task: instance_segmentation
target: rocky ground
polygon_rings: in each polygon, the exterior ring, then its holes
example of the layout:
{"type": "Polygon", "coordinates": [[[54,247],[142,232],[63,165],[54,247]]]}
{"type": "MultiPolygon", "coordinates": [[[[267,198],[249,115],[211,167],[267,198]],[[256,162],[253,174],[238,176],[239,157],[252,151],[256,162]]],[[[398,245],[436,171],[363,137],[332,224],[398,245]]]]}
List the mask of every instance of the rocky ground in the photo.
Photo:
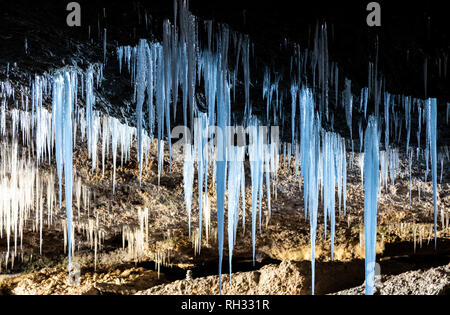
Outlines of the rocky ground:
{"type": "MultiPolygon", "coordinates": [[[[218,294],[219,282],[218,276],[212,276],[197,278],[188,278],[171,282],[163,275],[151,270],[140,267],[132,267],[123,270],[119,269],[113,269],[95,272],[83,271],[78,283],[71,285],[67,285],[67,272],[53,268],[46,268],[31,274],[16,276],[0,276],[2,294],[28,295],[43,294],[120,295],[127,294],[150,295],[183,295],[187,294],[202,295],[218,294]]],[[[298,295],[311,294],[311,265],[307,262],[284,261],[279,264],[270,264],[253,271],[232,273],[231,282],[228,274],[222,276],[223,287],[222,293],[226,295],[298,295]]],[[[401,272],[408,267],[403,263],[395,262],[383,265],[382,269],[393,274],[376,276],[375,295],[448,295],[450,286],[450,264],[438,267],[401,272]]],[[[315,294],[359,295],[364,294],[365,290],[364,284],[350,289],[339,291],[339,289],[351,286],[363,282],[364,266],[363,260],[347,263],[330,262],[316,264],[315,294]]]]}

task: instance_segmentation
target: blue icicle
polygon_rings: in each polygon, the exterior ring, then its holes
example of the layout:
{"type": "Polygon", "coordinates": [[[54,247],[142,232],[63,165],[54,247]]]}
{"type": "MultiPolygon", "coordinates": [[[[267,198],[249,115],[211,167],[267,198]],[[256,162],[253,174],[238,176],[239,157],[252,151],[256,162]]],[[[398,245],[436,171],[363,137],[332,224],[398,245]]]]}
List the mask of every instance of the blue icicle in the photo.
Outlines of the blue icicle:
{"type": "Polygon", "coordinates": [[[378,193],[379,171],[379,149],[377,119],[370,115],[367,130],[366,128],[365,143],[364,166],[364,181],[365,193],[364,208],[365,244],[365,281],[366,295],[372,295],[374,290],[375,265],[376,253],[377,218],[377,201],[378,193]]]}

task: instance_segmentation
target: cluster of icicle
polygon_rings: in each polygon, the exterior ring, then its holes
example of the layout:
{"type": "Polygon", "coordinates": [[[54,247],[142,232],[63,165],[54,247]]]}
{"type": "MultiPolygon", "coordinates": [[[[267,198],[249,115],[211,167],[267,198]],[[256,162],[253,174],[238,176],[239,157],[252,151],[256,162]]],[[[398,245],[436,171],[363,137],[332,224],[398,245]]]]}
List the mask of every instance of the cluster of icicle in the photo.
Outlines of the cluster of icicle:
{"type": "MultiPolygon", "coordinates": [[[[199,210],[198,253],[201,249],[203,206],[207,202],[208,174],[210,169],[214,167],[218,210],[219,269],[221,269],[224,239],[225,196],[228,187],[234,187],[228,190],[229,197],[228,234],[231,253],[237,229],[239,205],[245,186],[245,180],[243,163],[244,148],[235,146],[231,149],[231,138],[225,131],[226,127],[231,126],[231,91],[235,89],[239,65],[242,63],[245,84],[246,108],[250,109],[249,87],[250,81],[249,67],[250,43],[247,37],[230,31],[226,26],[221,26],[217,34],[213,34],[213,26],[211,22],[205,24],[208,34],[208,48],[201,49],[198,38],[198,26],[196,18],[189,12],[185,3],[181,3],[173,25],[166,19],[163,29],[163,43],[157,43],[141,39],[137,47],[119,47],[117,51],[120,70],[124,59],[130,73],[134,91],[133,99],[136,103],[137,149],[141,177],[142,171],[143,136],[147,134],[150,139],[157,138],[158,158],[158,176],[163,168],[164,140],[167,136],[170,163],[172,163],[171,123],[177,116],[178,94],[180,88],[182,100],[182,114],[184,126],[190,126],[193,131],[193,140],[186,137],[184,175],[186,203],[189,217],[193,192],[194,161],[197,161],[198,175],[198,204],[199,210]],[[208,129],[217,125],[223,132],[223,140],[217,148],[210,145],[208,129]],[[204,91],[208,110],[206,114],[202,112],[196,98],[196,86],[199,81],[204,82],[204,91]],[[237,52],[235,71],[229,71],[228,51],[232,37],[237,52]],[[143,104],[146,103],[148,120],[144,121],[143,104]]],[[[260,144],[253,151],[256,160],[252,168],[252,180],[255,186],[255,196],[259,193],[258,199],[261,203],[264,170],[262,160],[262,134],[257,130],[253,135],[260,144]]],[[[252,231],[256,231],[256,220],[254,220],[252,231]]],[[[252,209],[256,218],[256,203],[252,209]]],[[[259,126],[255,119],[255,127],[259,126]]],[[[266,181],[271,180],[266,175],[266,181]]]]}
{"type": "Polygon", "coordinates": [[[98,261],[98,252],[102,250],[105,236],[105,232],[100,228],[99,217],[97,213],[97,216],[88,216],[88,223],[82,222],[77,224],[76,229],[78,233],[84,235],[87,240],[90,248],[94,250],[94,270],[96,270],[98,261]]]}
{"type": "Polygon", "coordinates": [[[0,190],[2,197],[0,205],[0,238],[6,237],[7,248],[4,260],[5,267],[8,268],[8,263],[11,262],[11,268],[14,267],[14,259],[23,249],[23,236],[27,221],[32,221],[31,227],[33,231],[39,232],[40,238],[40,253],[42,253],[42,232],[45,224],[48,228],[54,224],[53,214],[56,210],[55,203],[56,199],[54,193],[54,177],[52,173],[40,173],[34,160],[27,156],[25,152],[21,151],[16,140],[10,143],[3,142],[0,149],[0,161],[1,165],[0,170],[0,190]],[[48,210],[44,218],[44,206],[48,210]],[[43,198],[45,193],[48,198],[43,198]]]}
{"type": "MultiPolygon", "coordinates": [[[[219,274],[221,274],[225,231],[227,227],[230,275],[233,249],[238,239],[239,220],[245,227],[246,213],[245,193],[247,158],[250,171],[252,246],[254,259],[258,223],[261,231],[263,201],[271,217],[271,201],[280,164],[279,152],[283,151],[283,161],[294,159],[295,173],[303,183],[304,209],[310,224],[314,294],[315,241],[320,197],[323,201],[325,225],[330,221],[332,258],[336,207],[346,215],[347,147],[351,150],[349,165],[354,163],[353,120],[358,117],[360,157],[358,161],[365,195],[365,222],[366,293],[373,293],[373,274],[375,259],[377,200],[382,187],[394,182],[399,166],[399,150],[393,146],[402,140],[402,130],[406,129],[406,149],[411,174],[413,151],[409,146],[411,134],[411,115],[417,110],[419,117],[417,134],[418,146],[414,157],[426,159],[426,179],[431,161],[434,206],[435,234],[437,215],[437,159],[441,160],[441,174],[449,152],[437,154],[436,141],[437,103],[435,99],[423,100],[389,94],[384,88],[384,80],[378,69],[378,46],[375,61],[369,64],[368,86],[361,90],[359,106],[355,106],[358,96],[352,94],[352,82],[340,74],[338,64],[329,60],[327,26],[317,24],[313,48],[301,48],[295,43],[288,79],[269,67],[265,69],[262,95],[266,103],[265,119],[254,114],[250,100],[250,64],[253,48],[248,36],[234,32],[224,25],[215,26],[211,21],[205,22],[206,44],[202,45],[198,35],[201,29],[195,16],[190,13],[185,1],[175,2],[174,22],[164,21],[162,43],[141,39],[136,47],[118,47],[116,51],[121,73],[126,66],[134,89],[133,101],[136,105],[136,128],[95,110],[95,89],[102,81],[103,65],[93,65],[84,72],[65,67],[52,75],[37,76],[31,87],[32,102],[22,95],[22,111],[11,110],[11,133],[17,137],[19,127],[22,132],[22,145],[33,147],[37,161],[35,168],[45,161],[56,160],[59,194],[59,201],[52,201],[62,208],[63,180],[67,220],[64,225],[66,240],[73,240],[72,198],[73,194],[73,150],[79,132],[82,141],[86,140],[93,171],[98,168],[97,147],[101,140],[102,173],[105,171],[105,159],[112,154],[113,168],[112,191],[116,186],[116,166],[119,147],[121,152],[121,164],[130,159],[131,146],[136,144],[140,182],[153,139],[157,140],[158,178],[163,170],[165,141],[171,166],[172,158],[171,127],[179,117],[193,134],[183,137],[183,160],[184,190],[190,233],[195,171],[197,167],[198,199],[198,229],[194,231],[196,252],[200,254],[203,234],[208,238],[211,231],[208,181],[215,183],[217,206],[217,239],[219,255],[219,274]],[[329,110],[330,103],[343,108],[350,136],[351,146],[334,131],[334,111],[329,110]],[[230,110],[236,102],[236,89],[242,85],[244,92],[244,108],[241,121],[230,110]],[[268,132],[269,126],[290,126],[280,130],[283,140],[290,135],[291,143],[282,143],[277,132],[268,132]],[[426,124],[426,148],[422,151],[420,144],[422,124],[426,124]],[[43,97],[52,95],[52,112],[43,107],[43,97]],[[203,86],[205,105],[197,97],[197,86],[203,86]],[[213,145],[211,138],[221,132],[221,141],[213,145]],[[281,80],[288,80],[289,91],[281,89],[281,80]],[[79,91],[86,107],[78,105],[79,91]],[[380,148],[384,123],[384,151],[380,148]],[[242,139],[234,140],[236,134],[247,134],[242,139]],[[379,113],[380,105],[384,105],[384,118],[379,113]],[[290,100],[290,112],[283,106],[290,100]],[[343,90],[339,89],[339,81],[344,81],[343,90]],[[373,102],[375,106],[373,111],[367,106],[373,102]],[[179,102],[183,110],[177,112],[179,102]]],[[[143,236],[141,227],[137,229],[124,228],[123,234],[132,255],[142,254],[148,231],[143,236]]],[[[1,211],[5,230],[20,234],[20,226],[12,228],[21,212],[26,215],[28,204],[1,211]]],[[[0,85],[3,99],[14,98],[14,90],[7,80],[0,85]]],[[[6,134],[6,101],[2,102],[0,133],[6,134]]],[[[69,268],[74,245],[68,241],[69,268]]],[[[77,206],[81,189],[76,186],[77,206]]],[[[103,48],[106,54],[106,29],[103,48]]],[[[89,240],[94,230],[89,227],[89,240]]]]}
{"type": "MultiPolygon", "coordinates": [[[[43,152],[44,160],[50,160],[50,156],[53,151],[51,124],[52,116],[45,108],[41,108],[40,116],[31,114],[34,112],[25,111],[27,102],[22,102],[23,109],[15,108],[8,110],[4,97],[1,109],[1,118],[0,126],[2,139],[0,161],[1,165],[0,172],[0,188],[3,197],[0,208],[0,238],[6,235],[7,248],[6,252],[2,254],[5,268],[14,267],[14,259],[19,253],[23,256],[23,243],[24,231],[27,227],[39,232],[40,253],[42,254],[43,239],[42,235],[44,226],[48,229],[55,226],[59,221],[59,216],[57,217],[60,207],[57,201],[55,185],[55,175],[52,170],[48,171],[40,170],[37,166],[31,148],[42,148],[42,144],[51,144],[48,151],[43,152]],[[32,141],[32,133],[42,134],[36,142],[32,141]],[[14,250],[10,249],[11,239],[14,243],[14,250]],[[38,116],[41,130],[37,130],[38,116]],[[6,121],[10,121],[9,130],[6,121]]],[[[89,218],[89,189],[81,183],[81,179],[74,174],[74,196],[78,212],[76,228],[85,230],[84,224],[81,219],[81,209],[87,209],[87,214],[89,218]]],[[[61,229],[67,231],[67,220],[63,220],[61,229]]],[[[67,247],[67,238],[65,234],[65,246],[67,247]]],[[[74,241],[72,236],[72,247],[74,241]]]]}
{"type": "MultiPolygon", "coordinates": [[[[250,100],[250,42],[247,36],[236,33],[221,24],[215,31],[211,21],[204,22],[207,42],[203,47],[199,41],[199,27],[195,17],[189,12],[186,3],[176,2],[174,24],[164,21],[163,43],[141,40],[136,47],[117,47],[120,72],[125,64],[131,76],[137,113],[137,149],[141,175],[143,144],[141,139],[145,136],[158,141],[158,174],[163,170],[164,140],[168,140],[169,158],[172,162],[170,129],[177,116],[177,105],[181,102],[184,126],[190,126],[193,133],[184,145],[184,188],[190,235],[195,166],[198,171],[198,228],[195,232],[195,253],[201,252],[203,220],[211,220],[204,212],[208,208],[208,179],[216,184],[219,260],[219,274],[221,269],[224,240],[224,212],[227,208],[227,226],[230,272],[233,248],[236,242],[239,213],[242,213],[241,223],[245,226],[245,169],[243,161],[248,157],[251,177],[251,210],[253,257],[255,249],[258,214],[260,230],[263,192],[266,198],[269,217],[271,210],[271,181],[276,178],[279,165],[279,152],[283,148],[284,158],[294,156],[295,173],[303,180],[305,201],[305,214],[309,216],[311,229],[312,264],[314,269],[314,250],[319,195],[323,197],[325,225],[330,218],[332,249],[334,240],[335,190],[339,198],[339,211],[346,212],[346,145],[344,139],[326,128],[333,130],[334,118],[329,112],[330,91],[335,90],[334,105],[344,107],[348,127],[352,139],[354,109],[358,110],[361,179],[373,174],[368,170],[380,169],[373,178],[378,183],[369,185],[371,202],[366,206],[368,241],[373,242],[376,234],[376,200],[382,185],[387,189],[388,179],[393,185],[399,169],[399,151],[390,145],[391,137],[399,143],[402,133],[402,122],[406,121],[408,156],[411,131],[411,110],[423,111],[432,118],[432,100],[424,101],[410,97],[391,95],[383,89],[383,78],[378,69],[378,58],[369,65],[369,85],[361,91],[359,108],[355,108],[350,79],[344,78],[344,91],[339,92],[339,66],[328,58],[327,25],[317,25],[313,49],[302,49],[296,44],[291,63],[291,93],[279,89],[281,76],[267,66],[263,82],[263,97],[266,101],[266,120],[253,116],[250,100]],[[209,139],[215,133],[208,130],[213,126],[222,130],[241,122],[250,142],[237,145],[232,141],[233,133],[224,132],[224,141],[218,146],[212,146],[209,139]],[[231,115],[231,105],[234,101],[241,63],[245,98],[243,119],[238,122],[231,115]],[[290,114],[291,142],[282,144],[277,137],[259,132],[261,127],[286,123],[290,114]],[[378,110],[384,104],[385,150],[379,151],[383,120],[378,110]],[[196,85],[204,85],[205,104],[197,104],[196,85]],[[368,118],[368,104],[372,99],[375,105],[374,118],[368,118]],[[291,96],[291,113],[285,113],[282,104],[291,96]],[[364,139],[364,120],[374,137],[364,139]],[[363,145],[366,141],[365,151],[376,150],[376,156],[363,154],[363,145]],[[144,102],[147,108],[147,119],[144,120],[144,102]],[[405,112],[404,120],[400,115],[400,109],[405,112]],[[236,56],[236,60],[229,60],[231,55],[236,56]],[[328,127],[322,128],[323,120],[328,127]],[[210,180],[208,174],[215,174],[210,180]]],[[[430,132],[433,121],[427,119],[427,148],[424,155],[428,161],[435,134],[430,132]]],[[[368,264],[374,263],[373,245],[366,246],[368,264]]],[[[351,165],[354,157],[354,139],[351,142],[351,165]]],[[[206,235],[210,232],[208,221],[206,235]]],[[[417,135],[420,142],[420,126],[417,135]]],[[[419,159],[420,147],[416,155],[419,159]]],[[[439,155],[443,164],[443,155],[439,155]]]]}
{"type": "MultiPolygon", "coordinates": [[[[369,66],[369,85],[361,91],[359,109],[355,107],[350,80],[345,78],[344,90],[339,94],[339,66],[328,58],[327,25],[317,25],[313,49],[301,49],[297,44],[291,63],[291,93],[279,89],[280,74],[266,67],[263,83],[263,97],[266,101],[266,121],[253,116],[250,100],[250,43],[248,37],[235,33],[221,24],[214,33],[212,21],[205,22],[207,44],[203,48],[198,41],[199,28],[196,21],[183,3],[176,9],[174,24],[164,21],[163,43],[141,40],[136,47],[118,47],[117,52],[120,69],[126,64],[135,90],[134,97],[137,105],[138,153],[142,151],[141,136],[146,133],[162,144],[166,136],[169,143],[169,158],[172,159],[170,132],[171,124],[177,117],[177,104],[181,95],[183,125],[193,127],[192,143],[188,139],[184,148],[184,187],[190,234],[192,200],[195,166],[198,171],[198,229],[195,233],[199,240],[195,242],[196,252],[200,253],[205,206],[208,202],[207,186],[209,170],[213,169],[212,181],[216,184],[219,261],[219,274],[221,269],[224,240],[224,209],[228,211],[227,228],[230,270],[233,248],[236,242],[240,200],[243,226],[245,223],[245,170],[243,160],[248,156],[251,178],[251,210],[253,257],[255,253],[257,218],[261,229],[261,205],[264,185],[269,217],[271,205],[271,182],[277,175],[280,149],[284,149],[284,159],[294,154],[296,174],[304,181],[305,213],[310,217],[313,269],[315,234],[320,193],[324,200],[324,217],[331,220],[331,243],[333,248],[334,231],[335,190],[339,198],[339,210],[346,207],[346,145],[342,137],[321,127],[323,121],[333,130],[334,118],[328,109],[331,89],[335,90],[334,105],[344,107],[348,128],[352,139],[354,108],[358,110],[359,137],[361,157],[359,161],[362,177],[373,180],[364,184],[367,202],[366,210],[367,256],[368,276],[374,263],[374,240],[376,236],[376,202],[381,186],[387,189],[388,179],[393,185],[399,169],[399,150],[390,144],[391,137],[397,143],[401,141],[403,120],[405,121],[407,155],[412,158],[409,146],[411,134],[411,111],[419,110],[419,120],[427,117],[427,146],[423,154],[428,164],[429,156],[435,169],[436,138],[434,122],[435,100],[421,100],[403,96],[391,95],[383,89],[383,78],[378,69],[378,57],[369,66]],[[204,131],[214,126],[222,130],[238,123],[231,116],[231,105],[234,100],[240,63],[243,68],[243,82],[245,94],[244,117],[240,122],[244,128],[254,127],[248,132],[249,143],[238,146],[230,140],[234,137],[225,132],[223,145],[212,147],[209,141],[211,134],[204,131]],[[279,139],[257,131],[261,127],[286,123],[290,114],[291,143],[280,144],[279,139]],[[205,103],[202,110],[194,96],[196,86],[204,84],[205,103]],[[383,121],[378,108],[384,106],[384,151],[379,151],[383,121]],[[289,95],[291,96],[291,113],[284,113],[282,106],[289,95]],[[368,117],[368,104],[372,99],[375,105],[374,117],[368,117]],[[146,101],[148,121],[144,121],[143,105],[146,101]],[[236,57],[234,64],[228,57],[232,55],[236,57]],[[364,140],[364,122],[368,123],[364,140]],[[232,41],[236,51],[229,51],[232,41]],[[404,120],[399,114],[402,110],[405,114],[404,120]]],[[[158,171],[162,170],[163,146],[159,145],[158,171]]],[[[351,163],[354,155],[354,143],[351,139],[351,163]]],[[[418,159],[421,151],[419,144],[416,155],[418,159]]],[[[419,128],[417,135],[419,143],[421,134],[419,128]]],[[[444,154],[439,157],[443,166],[444,154]]]]}
{"type": "MultiPolygon", "coordinates": [[[[402,222],[398,223],[387,224],[383,229],[386,233],[394,233],[398,235],[403,239],[412,239],[414,244],[414,252],[416,252],[417,244],[421,249],[426,239],[427,246],[430,246],[431,241],[434,237],[434,228],[433,224],[423,223],[402,222]]],[[[449,231],[449,226],[450,218],[449,214],[446,214],[441,223],[444,230],[449,231]]]]}

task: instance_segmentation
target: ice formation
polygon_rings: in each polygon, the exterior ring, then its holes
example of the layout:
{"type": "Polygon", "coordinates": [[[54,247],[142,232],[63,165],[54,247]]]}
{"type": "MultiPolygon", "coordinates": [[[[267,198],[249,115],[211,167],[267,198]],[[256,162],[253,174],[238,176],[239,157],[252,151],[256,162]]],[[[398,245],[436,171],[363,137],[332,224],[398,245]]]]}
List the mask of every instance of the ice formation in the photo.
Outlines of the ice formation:
{"type": "Polygon", "coordinates": [[[375,268],[376,245],[377,225],[377,214],[379,175],[379,147],[377,119],[370,115],[364,143],[364,183],[365,197],[364,201],[365,253],[366,293],[368,295],[372,295],[374,290],[375,268]]]}

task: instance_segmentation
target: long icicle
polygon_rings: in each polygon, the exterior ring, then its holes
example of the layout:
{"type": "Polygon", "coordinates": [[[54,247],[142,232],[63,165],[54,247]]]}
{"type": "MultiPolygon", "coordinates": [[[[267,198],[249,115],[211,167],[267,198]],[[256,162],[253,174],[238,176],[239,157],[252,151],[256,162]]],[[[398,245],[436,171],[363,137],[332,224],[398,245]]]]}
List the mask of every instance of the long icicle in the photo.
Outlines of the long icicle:
{"type": "Polygon", "coordinates": [[[377,222],[377,204],[379,176],[379,146],[377,121],[375,117],[371,116],[370,115],[367,130],[366,128],[365,142],[364,165],[364,182],[365,194],[364,207],[365,245],[365,285],[366,295],[373,295],[374,288],[376,248],[377,222]]]}

